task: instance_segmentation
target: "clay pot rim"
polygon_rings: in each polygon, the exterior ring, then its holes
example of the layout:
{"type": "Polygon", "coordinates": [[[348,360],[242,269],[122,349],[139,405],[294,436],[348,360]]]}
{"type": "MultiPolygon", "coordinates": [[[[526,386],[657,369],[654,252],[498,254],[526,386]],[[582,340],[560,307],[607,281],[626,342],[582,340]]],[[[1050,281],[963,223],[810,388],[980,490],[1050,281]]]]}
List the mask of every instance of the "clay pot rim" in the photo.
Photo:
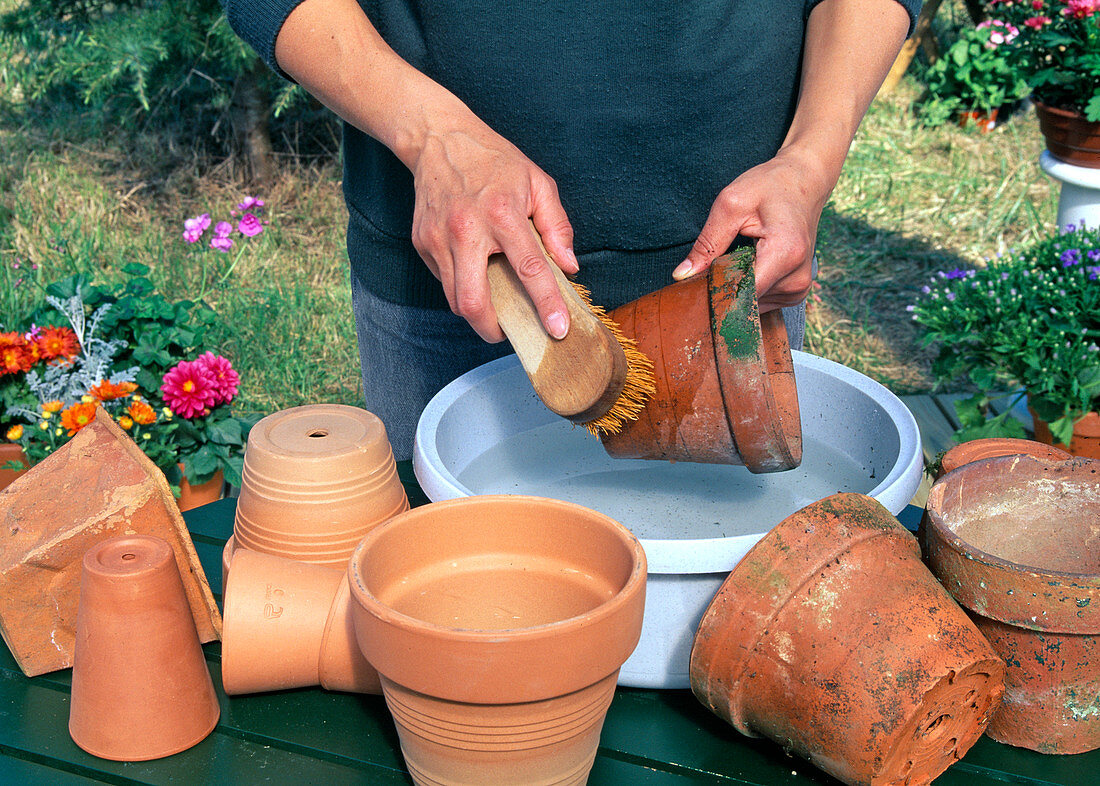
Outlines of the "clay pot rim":
{"type": "Polygon", "coordinates": [[[952,453],[967,457],[956,469],[978,460],[1014,455],[1026,455],[1053,461],[1071,459],[1072,455],[1057,447],[1033,439],[1002,437],[992,437],[967,441],[957,444],[944,453],[941,467],[952,453]],[[1042,450],[1047,456],[1039,456],[1035,451],[1042,450]],[[978,456],[970,456],[977,452],[978,456]]]}
{"type": "Polygon", "coordinates": [[[961,466],[947,473],[934,484],[930,492],[926,509],[929,529],[940,541],[964,558],[968,562],[976,562],[982,565],[1022,576],[1028,576],[1038,579],[1064,579],[1069,583],[1056,585],[1067,588],[1100,591],[1100,574],[1077,573],[1028,565],[1007,560],[980,549],[959,536],[945,524],[941,512],[933,507],[934,500],[939,501],[951,479],[957,480],[965,470],[975,471],[974,466],[998,468],[1020,461],[1042,464],[1053,469],[1088,462],[1088,459],[1073,458],[1063,461],[1047,460],[1022,454],[981,459],[961,466]]]}
{"type": "Polygon", "coordinates": [[[1068,110],[1048,104],[1040,100],[1033,95],[1031,98],[1032,103],[1053,115],[1065,118],[1082,119],[1082,122],[1100,127],[1100,121],[1092,121],[1084,120],[1084,115],[1079,112],[1068,110]]]}
{"type": "MultiPolygon", "coordinates": [[[[839,492],[807,505],[783,519],[770,530],[753,546],[730,572],[716,595],[725,595],[724,612],[727,617],[736,613],[752,617],[751,643],[724,650],[731,663],[736,662],[736,673],[731,669],[727,682],[731,686],[740,684],[742,675],[749,665],[762,638],[789,601],[799,593],[806,584],[818,575],[821,565],[828,564],[861,543],[881,537],[903,537],[911,541],[918,555],[920,548],[899,522],[897,530],[863,530],[855,536],[831,545],[828,551],[807,561],[795,579],[788,584],[782,593],[766,598],[761,593],[751,591],[757,587],[741,587],[731,595],[739,600],[736,608],[730,600],[731,593],[725,592],[727,585],[737,586],[744,583],[745,568],[755,559],[763,557],[768,564],[775,565],[777,561],[767,556],[769,552],[789,550],[781,548],[776,549],[775,542],[784,537],[786,529],[806,527],[803,522],[807,516],[815,516],[818,511],[856,498],[871,502],[881,507],[881,503],[868,495],[851,492],[839,492]],[[745,609],[752,604],[767,605],[764,613],[746,614],[745,609]]],[[[699,634],[708,623],[710,608],[709,604],[695,636],[689,663],[689,673],[693,674],[703,666],[698,664],[696,643],[703,640],[699,634]]],[[[716,644],[698,651],[699,660],[712,661],[716,644]]],[[[892,516],[884,507],[885,514],[892,516]]]]}
{"type": "Polygon", "coordinates": [[[499,641],[505,633],[511,641],[527,641],[557,636],[568,630],[597,626],[629,605],[639,593],[644,593],[647,573],[645,553],[636,536],[611,517],[580,505],[555,499],[523,495],[507,495],[503,494],[465,497],[432,503],[405,511],[374,528],[362,538],[348,562],[348,578],[353,599],[382,622],[429,639],[443,638],[450,642],[486,643],[499,641]],[[590,520],[614,534],[630,552],[633,559],[633,568],[625,584],[610,598],[583,614],[541,625],[517,628],[484,630],[448,627],[431,623],[399,612],[377,599],[367,588],[362,575],[361,565],[365,552],[390,529],[412,519],[444,512],[452,508],[472,506],[491,507],[502,501],[512,503],[521,501],[529,505],[562,511],[581,512],[590,520]]]}

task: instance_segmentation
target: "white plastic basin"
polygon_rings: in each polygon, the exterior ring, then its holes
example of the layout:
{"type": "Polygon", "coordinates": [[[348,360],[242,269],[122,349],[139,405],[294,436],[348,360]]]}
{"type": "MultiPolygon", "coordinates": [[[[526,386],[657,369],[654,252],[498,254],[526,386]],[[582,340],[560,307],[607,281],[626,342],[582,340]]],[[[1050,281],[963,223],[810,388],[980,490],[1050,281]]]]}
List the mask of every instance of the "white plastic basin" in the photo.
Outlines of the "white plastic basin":
{"type": "Polygon", "coordinates": [[[920,483],[922,471],[921,443],[915,419],[901,401],[883,386],[846,366],[798,351],[793,353],[803,430],[803,463],[798,469],[758,476],[739,466],[612,459],[593,436],[544,408],[514,355],[490,362],[457,379],[434,396],[419,420],[414,447],[414,472],[424,492],[431,501],[481,494],[528,494],[577,502],[609,515],[631,529],[642,542],[649,565],[645,617],[639,646],[620,671],[619,684],[637,687],[686,688],[691,643],[702,614],[729,571],[768,530],[789,514],[838,490],[870,494],[896,515],[907,505],[920,483]]]}

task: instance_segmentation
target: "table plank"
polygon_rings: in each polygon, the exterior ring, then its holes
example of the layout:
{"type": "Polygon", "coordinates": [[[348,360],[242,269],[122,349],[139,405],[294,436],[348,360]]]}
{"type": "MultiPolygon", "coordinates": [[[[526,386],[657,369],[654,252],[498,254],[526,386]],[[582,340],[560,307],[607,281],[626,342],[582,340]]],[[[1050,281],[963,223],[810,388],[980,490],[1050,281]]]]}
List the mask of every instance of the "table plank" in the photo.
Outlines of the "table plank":
{"type": "Polygon", "coordinates": [[[921,436],[925,463],[928,464],[935,460],[938,455],[956,443],[952,436],[957,427],[947,416],[944,410],[933,397],[927,395],[901,396],[902,401],[915,417],[921,436]]]}

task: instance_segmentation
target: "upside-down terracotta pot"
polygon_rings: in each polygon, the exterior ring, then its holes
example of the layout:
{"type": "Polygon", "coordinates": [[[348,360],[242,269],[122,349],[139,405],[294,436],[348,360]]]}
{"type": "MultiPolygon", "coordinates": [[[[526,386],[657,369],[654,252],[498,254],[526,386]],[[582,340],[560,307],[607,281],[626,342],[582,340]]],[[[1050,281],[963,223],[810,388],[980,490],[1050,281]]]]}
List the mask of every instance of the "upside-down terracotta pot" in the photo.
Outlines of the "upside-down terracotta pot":
{"type": "Polygon", "coordinates": [[[383,692],[396,724],[405,761],[416,784],[584,784],[594,760],[603,720],[614,693],[618,670],[639,641],[644,603],[646,560],[640,544],[630,532],[607,516],[568,502],[522,496],[479,496],[419,506],[367,533],[348,565],[359,648],[380,673],[383,692]]]}
{"type": "Polygon", "coordinates": [[[654,364],[657,390],[637,420],[627,423],[619,433],[602,436],[604,448],[613,457],[675,460],[743,465],[755,473],[789,470],[799,465],[802,451],[801,426],[792,358],[781,311],[758,313],[752,267],[755,253],[750,247],[715,260],[707,272],[671,285],[614,310],[610,315],[654,364]]]}
{"type": "Polygon", "coordinates": [[[384,425],[378,417],[362,409],[342,405],[320,404],[287,409],[265,417],[251,430],[245,452],[242,482],[234,523],[235,547],[344,570],[351,552],[365,533],[378,524],[410,506],[399,477],[384,425]]]}
{"type": "MultiPolygon", "coordinates": [[[[1100,412],[1089,412],[1074,423],[1074,429],[1069,445],[1059,443],[1055,446],[1075,456],[1092,459],[1100,460],[1100,412]]],[[[1034,410],[1030,410],[1033,418],[1035,436],[1036,440],[1049,445],[1055,445],[1053,436],[1047,423],[1037,416],[1034,410]]]]}
{"type": "Polygon", "coordinates": [[[704,704],[746,736],[768,736],[848,784],[927,784],[963,755],[981,735],[1003,692],[1004,665],[970,620],[923,565],[915,538],[872,497],[844,492],[813,503],[780,522],[734,568],[708,608],[697,631],[690,660],[691,689],[704,704]]]}
{"type": "Polygon", "coordinates": [[[83,562],[73,667],[69,730],[75,744],[97,757],[122,761],[140,761],[168,756],[196,745],[214,729],[220,715],[219,705],[171,547],[159,537],[135,535],[106,539],[86,552],[83,562]]]}
{"type": "Polygon", "coordinates": [[[937,478],[963,465],[984,459],[1002,456],[1025,455],[1051,460],[1059,461],[1071,458],[1070,454],[1050,444],[1034,440],[1007,438],[982,438],[961,443],[946,451],[941,460],[937,478]]]}
{"type": "Polygon", "coordinates": [[[986,459],[957,468],[933,485],[928,502],[927,560],[933,572],[970,615],[1007,664],[1005,698],[987,733],[998,741],[1047,753],[1075,753],[1100,748],[1100,463],[1080,458],[1056,463],[1021,455],[986,459]]]}
{"type": "Polygon", "coordinates": [[[358,650],[349,606],[350,596],[346,572],[242,549],[233,555],[233,571],[225,585],[221,674],[225,693],[232,695],[319,685],[330,690],[365,693],[381,693],[378,675],[358,650]]]}

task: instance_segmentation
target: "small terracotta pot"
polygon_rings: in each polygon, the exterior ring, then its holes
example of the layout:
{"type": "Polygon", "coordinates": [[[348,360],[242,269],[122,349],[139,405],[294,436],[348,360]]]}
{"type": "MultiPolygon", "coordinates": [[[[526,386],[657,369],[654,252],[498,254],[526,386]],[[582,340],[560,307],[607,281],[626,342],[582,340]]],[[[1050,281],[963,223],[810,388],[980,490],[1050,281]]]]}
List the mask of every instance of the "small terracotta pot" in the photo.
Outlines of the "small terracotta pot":
{"type": "MultiPolygon", "coordinates": [[[[1064,450],[1075,456],[1092,459],[1100,459],[1100,413],[1090,412],[1074,423],[1074,432],[1069,445],[1058,443],[1057,447],[1064,450]]],[[[1034,425],[1035,440],[1050,445],[1055,445],[1053,437],[1048,424],[1040,418],[1031,409],[1034,425]]]]}
{"type": "Polygon", "coordinates": [[[665,459],[724,464],[743,464],[754,473],[790,470],[801,462],[801,427],[792,358],[781,311],[758,314],[752,270],[754,250],[745,248],[714,261],[707,272],[673,284],[614,310],[610,315],[654,364],[657,390],[637,420],[626,424],[620,432],[602,437],[606,452],[617,458],[665,459]]]}
{"type": "Polygon", "coordinates": [[[265,417],[251,430],[245,453],[243,476],[234,525],[236,547],[343,570],[357,543],[372,527],[409,507],[382,421],[370,412],[353,407],[323,404],[291,408],[265,417]]]}
{"type": "Polygon", "coordinates": [[[1100,463],[1083,459],[1052,462],[1025,456],[989,458],[965,465],[938,480],[928,496],[927,563],[959,603],[963,605],[1007,664],[1005,699],[990,725],[988,735],[1002,742],[1047,753],[1077,753],[1100,747],[1100,541],[1096,535],[1100,512],[1100,463]]]}
{"type": "Polygon", "coordinates": [[[1047,443],[1032,440],[1008,438],[982,438],[961,443],[951,448],[943,455],[936,479],[961,466],[979,460],[1001,456],[1024,455],[1050,460],[1059,461],[1071,458],[1070,454],[1047,443]]]}
{"type": "Polygon", "coordinates": [[[1003,692],[1004,666],[968,618],[922,564],[915,538],[873,498],[844,492],[811,504],[780,522],[735,567],[705,613],[693,645],[689,669],[694,693],[704,704],[746,736],[766,735],[848,784],[895,783],[926,784],[962,756],[981,735],[1003,692]]]}
{"type": "Polygon", "coordinates": [[[214,729],[219,717],[219,705],[171,547],[161,538],[137,535],[107,539],[87,551],[83,560],[74,654],[69,730],[75,744],[97,757],[122,761],[137,761],[165,757],[196,745],[214,729]]]}
{"type": "Polygon", "coordinates": [[[222,681],[226,693],[231,695],[319,685],[331,690],[365,693],[381,693],[377,672],[364,659],[357,646],[349,608],[350,597],[346,572],[242,549],[233,554],[233,571],[225,585],[222,657],[222,681]]]}
{"type": "Polygon", "coordinates": [[[1081,114],[1050,106],[1033,99],[1040,128],[1045,140],[1047,148],[1054,157],[1071,164],[1085,167],[1100,168],[1100,122],[1089,122],[1081,114]]]}
{"type": "Polygon", "coordinates": [[[224,487],[224,476],[222,471],[218,470],[209,480],[204,483],[194,486],[189,483],[187,477],[183,474],[183,464],[178,465],[181,473],[180,488],[180,495],[177,501],[178,506],[181,512],[187,511],[200,506],[214,502],[222,498],[224,487]]]}
{"type": "MultiPolygon", "coordinates": [[[[0,443],[0,467],[12,461],[20,462],[25,467],[29,467],[24,451],[20,445],[13,443],[0,443]]],[[[25,473],[26,469],[22,470],[0,469],[0,491],[9,485],[18,477],[25,473]]]]}
{"type": "Polygon", "coordinates": [[[604,717],[612,698],[619,669],[639,641],[644,603],[646,561],[639,541],[622,526],[603,515],[569,502],[522,496],[483,496],[456,499],[418,507],[394,518],[366,535],[349,563],[354,622],[360,649],[381,674],[383,691],[397,727],[406,764],[416,784],[583,784],[592,765],[604,717]]]}

